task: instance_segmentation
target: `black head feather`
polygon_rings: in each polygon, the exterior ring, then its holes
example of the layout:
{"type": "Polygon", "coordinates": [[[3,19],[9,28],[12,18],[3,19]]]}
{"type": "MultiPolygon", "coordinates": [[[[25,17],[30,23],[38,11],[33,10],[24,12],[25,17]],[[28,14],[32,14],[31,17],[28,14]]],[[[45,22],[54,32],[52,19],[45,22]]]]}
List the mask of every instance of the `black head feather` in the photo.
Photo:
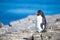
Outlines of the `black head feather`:
{"type": "Polygon", "coordinates": [[[44,14],[42,10],[38,10],[37,12],[37,16],[42,15],[40,16],[44,17],[44,14]]]}

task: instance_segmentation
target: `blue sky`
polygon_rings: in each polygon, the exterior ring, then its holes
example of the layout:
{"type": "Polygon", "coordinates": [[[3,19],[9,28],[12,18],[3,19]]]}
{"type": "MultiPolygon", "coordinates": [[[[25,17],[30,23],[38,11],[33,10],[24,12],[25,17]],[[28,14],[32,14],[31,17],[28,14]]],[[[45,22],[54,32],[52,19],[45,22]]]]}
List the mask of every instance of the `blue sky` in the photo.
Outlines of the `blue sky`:
{"type": "Polygon", "coordinates": [[[48,15],[49,14],[60,13],[60,0],[0,0],[0,10],[5,12],[6,13],[31,13],[29,14],[33,13],[37,13],[35,12],[40,9],[44,11],[44,13],[48,15]]]}
{"type": "Polygon", "coordinates": [[[8,24],[9,22],[23,18],[31,14],[36,14],[37,10],[42,10],[45,14],[46,15],[60,14],[60,0],[0,0],[0,21],[4,23],[4,24],[8,24]]]}

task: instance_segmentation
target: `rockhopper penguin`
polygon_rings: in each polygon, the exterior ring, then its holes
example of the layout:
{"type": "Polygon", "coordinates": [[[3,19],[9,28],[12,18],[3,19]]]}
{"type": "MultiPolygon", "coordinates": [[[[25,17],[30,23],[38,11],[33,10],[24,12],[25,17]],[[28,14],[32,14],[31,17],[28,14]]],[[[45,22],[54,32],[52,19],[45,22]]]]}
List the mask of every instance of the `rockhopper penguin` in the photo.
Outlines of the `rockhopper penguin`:
{"type": "Polygon", "coordinates": [[[37,13],[37,31],[40,32],[45,32],[46,30],[46,19],[43,12],[40,10],[38,10],[37,13]]]}

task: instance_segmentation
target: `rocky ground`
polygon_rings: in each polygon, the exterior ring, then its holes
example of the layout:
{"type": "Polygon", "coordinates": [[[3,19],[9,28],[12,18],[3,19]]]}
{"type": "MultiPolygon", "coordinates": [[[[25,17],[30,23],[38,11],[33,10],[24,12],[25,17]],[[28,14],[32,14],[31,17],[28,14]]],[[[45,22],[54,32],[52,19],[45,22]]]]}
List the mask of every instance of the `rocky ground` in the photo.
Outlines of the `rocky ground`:
{"type": "Polygon", "coordinates": [[[0,25],[1,25],[0,28],[0,40],[60,40],[60,14],[56,14],[58,15],[46,16],[47,24],[47,32],[41,33],[36,32],[36,16],[35,15],[31,15],[23,19],[22,19],[15,21],[10,22],[10,24],[8,25],[2,25],[2,22],[0,25]]]}

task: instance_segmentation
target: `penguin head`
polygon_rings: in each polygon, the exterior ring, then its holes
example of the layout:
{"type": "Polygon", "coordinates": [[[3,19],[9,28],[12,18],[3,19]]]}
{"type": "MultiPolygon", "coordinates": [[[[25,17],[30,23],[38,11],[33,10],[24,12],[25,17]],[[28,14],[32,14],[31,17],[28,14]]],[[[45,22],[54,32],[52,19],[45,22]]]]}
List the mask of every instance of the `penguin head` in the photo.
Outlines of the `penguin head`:
{"type": "Polygon", "coordinates": [[[41,15],[42,17],[44,15],[42,10],[38,10],[37,12],[37,16],[41,15]]]}

